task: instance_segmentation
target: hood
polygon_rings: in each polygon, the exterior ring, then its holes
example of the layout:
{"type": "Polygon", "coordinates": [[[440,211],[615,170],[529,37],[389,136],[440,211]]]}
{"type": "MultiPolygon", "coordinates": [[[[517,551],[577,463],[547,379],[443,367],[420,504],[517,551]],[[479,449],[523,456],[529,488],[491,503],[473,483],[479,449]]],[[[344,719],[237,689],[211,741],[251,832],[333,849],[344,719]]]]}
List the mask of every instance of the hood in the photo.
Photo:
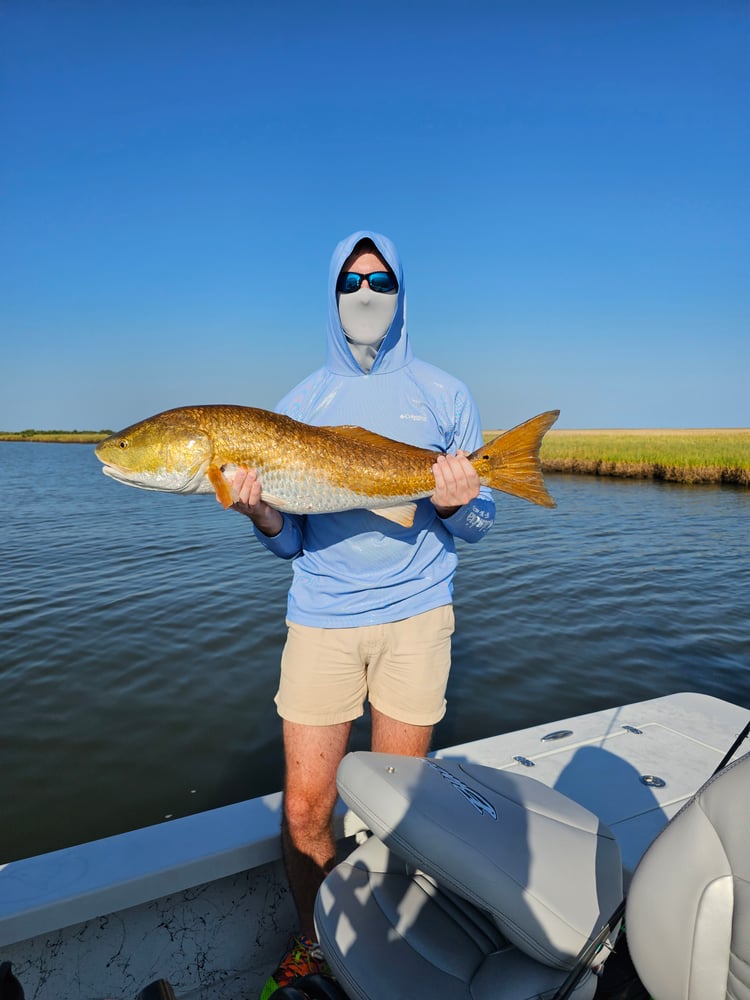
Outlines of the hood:
{"type": "Polygon", "coordinates": [[[364,377],[364,372],[352,355],[339,315],[336,289],[338,278],[344,263],[350,255],[357,243],[366,238],[373,242],[395,275],[399,285],[396,310],[392,321],[368,375],[375,375],[397,370],[405,366],[412,358],[406,330],[406,303],[403,271],[400,257],[394,244],[386,237],[376,232],[364,230],[353,233],[338,244],[333,253],[329,270],[327,348],[326,368],[335,374],[356,377],[364,377]]]}

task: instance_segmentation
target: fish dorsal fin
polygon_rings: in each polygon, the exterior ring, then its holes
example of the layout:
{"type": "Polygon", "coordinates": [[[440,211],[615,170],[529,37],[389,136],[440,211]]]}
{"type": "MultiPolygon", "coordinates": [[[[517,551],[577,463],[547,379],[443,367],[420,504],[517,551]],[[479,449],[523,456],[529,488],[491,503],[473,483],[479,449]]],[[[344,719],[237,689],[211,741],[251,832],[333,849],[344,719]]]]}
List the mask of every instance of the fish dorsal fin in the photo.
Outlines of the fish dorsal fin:
{"type": "Polygon", "coordinates": [[[369,509],[371,513],[387,519],[404,527],[411,527],[413,523],[416,510],[416,503],[411,502],[397,506],[373,509],[369,509]]]}
{"type": "Polygon", "coordinates": [[[356,425],[323,426],[321,430],[345,437],[350,441],[356,441],[364,445],[382,447],[387,446],[391,447],[395,444],[399,444],[403,445],[403,443],[379,434],[356,425]]]}

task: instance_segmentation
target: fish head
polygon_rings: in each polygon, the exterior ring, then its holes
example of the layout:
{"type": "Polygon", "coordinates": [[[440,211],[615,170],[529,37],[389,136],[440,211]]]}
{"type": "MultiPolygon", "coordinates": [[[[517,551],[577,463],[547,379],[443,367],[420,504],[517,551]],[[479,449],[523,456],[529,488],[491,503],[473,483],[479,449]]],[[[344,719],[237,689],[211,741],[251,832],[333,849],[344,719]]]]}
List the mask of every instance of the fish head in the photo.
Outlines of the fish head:
{"type": "Polygon", "coordinates": [[[112,435],[98,444],[95,450],[96,457],[104,464],[103,473],[124,484],[144,489],[182,493],[199,492],[212,457],[213,447],[210,435],[187,413],[179,411],[168,411],[142,421],[112,435]]]}

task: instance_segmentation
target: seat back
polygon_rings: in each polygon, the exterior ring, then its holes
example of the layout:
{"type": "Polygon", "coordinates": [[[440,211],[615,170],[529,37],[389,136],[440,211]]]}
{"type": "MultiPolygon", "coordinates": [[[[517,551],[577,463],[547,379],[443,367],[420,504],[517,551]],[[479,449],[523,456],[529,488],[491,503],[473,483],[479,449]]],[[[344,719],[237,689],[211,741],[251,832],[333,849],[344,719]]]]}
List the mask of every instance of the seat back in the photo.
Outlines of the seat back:
{"type": "Polygon", "coordinates": [[[619,903],[622,893],[620,851],[611,832],[587,809],[530,777],[465,762],[360,752],[347,755],[338,770],[338,787],[344,801],[397,856],[490,915],[507,940],[536,961],[556,969],[571,969],[578,954],[619,903]]]}
{"type": "Polygon", "coordinates": [[[640,861],[629,890],[626,919],[630,952],[641,979],[654,997],[663,1000],[750,1000],[750,753],[713,776],[663,830],[640,861]]]}

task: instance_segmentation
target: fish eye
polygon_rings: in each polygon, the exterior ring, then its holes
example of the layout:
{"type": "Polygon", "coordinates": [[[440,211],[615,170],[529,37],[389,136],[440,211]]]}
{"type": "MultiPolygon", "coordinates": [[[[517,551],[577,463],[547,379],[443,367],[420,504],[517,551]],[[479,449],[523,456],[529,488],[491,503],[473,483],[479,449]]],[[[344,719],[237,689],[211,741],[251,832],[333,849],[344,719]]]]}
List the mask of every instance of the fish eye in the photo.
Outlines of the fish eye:
{"type": "Polygon", "coordinates": [[[122,449],[127,449],[129,446],[129,441],[126,439],[122,439],[118,442],[118,446],[122,449]]]}

